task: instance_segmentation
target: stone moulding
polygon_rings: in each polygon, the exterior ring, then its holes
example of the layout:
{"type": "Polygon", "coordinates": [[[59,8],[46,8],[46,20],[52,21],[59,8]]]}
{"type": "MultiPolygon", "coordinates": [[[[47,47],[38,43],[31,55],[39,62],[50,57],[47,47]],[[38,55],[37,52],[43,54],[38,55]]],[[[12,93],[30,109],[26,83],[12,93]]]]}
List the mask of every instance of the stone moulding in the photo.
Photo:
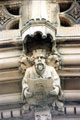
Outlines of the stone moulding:
{"type": "MultiPolygon", "coordinates": [[[[7,104],[15,103],[18,102],[16,103],[23,102],[22,95],[21,93],[12,93],[14,94],[9,94],[5,95],[7,94],[1,95],[0,96],[0,105],[7,104]]],[[[64,94],[64,97],[66,101],[80,101],[80,90],[63,90],[64,94]]]]}
{"type": "Polygon", "coordinates": [[[19,22],[21,16],[15,16],[17,17],[13,17],[13,20],[12,18],[10,22],[9,20],[9,22],[6,26],[6,29],[9,30],[15,22],[19,22]]]}
{"type": "Polygon", "coordinates": [[[24,25],[24,26],[21,31],[22,40],[24,40],[27,35],[34,35],[35,32],[40,32],[44,35],[41,35],[44,37],[48,35],[46,34],[50,34],[53,38],[54,41],[55,39],[56,29],[53,25],[53,24],[48,21],[44,19],[40,19],[42,20],[38,19],[34,20],[35,19],[29,21],[25,24],[24,25]]]}

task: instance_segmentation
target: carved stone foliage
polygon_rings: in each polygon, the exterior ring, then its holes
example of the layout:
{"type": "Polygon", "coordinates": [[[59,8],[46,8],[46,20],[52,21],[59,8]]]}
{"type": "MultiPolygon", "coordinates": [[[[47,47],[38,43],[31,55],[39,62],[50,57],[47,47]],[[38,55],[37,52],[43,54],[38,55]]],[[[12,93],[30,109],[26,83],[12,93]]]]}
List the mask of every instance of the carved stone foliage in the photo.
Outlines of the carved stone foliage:
{"type": "Polygon", "coordinates": [[[23,74],[25,72],[27,68],[31,67],[33,63],[33,58],[28,56],[27,56],[23,53],[19,62],[20,64],[19,69],[23,74]]]}
{"type": "Polygon", "coordinates": [[[80,6],[78,2],[76,1],[74,2],[73,3],[69,10],[65,12],[67,13],[65,14],[69,14],[68,15],[75,23],[79,23],[80,21],[80,6]]]}
{"type": "MultiPolygon", "coordinates": [[[[47,63],[49,66],[53,66],[56,70],[61,69],[61,59],[60,55],[56,52],[52,54],[49,54],[47,58],[47,63]]],[[[27,55],[23,53],[20,60],[20,65],[19,69],[23,74],[25,71],[25,70],[33,65],[33,57],[31,56],[27,56],[27,55]]]]}

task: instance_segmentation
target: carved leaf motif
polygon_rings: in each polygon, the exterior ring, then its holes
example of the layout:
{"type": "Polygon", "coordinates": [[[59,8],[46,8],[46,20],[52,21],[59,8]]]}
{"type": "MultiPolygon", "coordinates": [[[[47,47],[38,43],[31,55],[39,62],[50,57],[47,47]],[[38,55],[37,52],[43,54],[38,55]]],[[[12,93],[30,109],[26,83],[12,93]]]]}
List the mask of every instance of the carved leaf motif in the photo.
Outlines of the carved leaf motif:
{"type": "Polygon", "coordinates": [[[25,55],[22,55],[20,61],[20,63],[19,70],[22,71],[23,74],[26,70],[28,68],[32,66],[32,58],[25,55]]]}
{"type": "Polygon", "coordinates": [[[51,55],[48,57],[47,64],[54,67],[56,69],[60,69],[61,67],[60,63],[61,65],[61,59],[58,55],[54,54],[56,55],[51,55]]]}
{"type": "MultiPolygon", "coordinates": [[[[25,72],[27,68],[31,67],[33,64],[33,58],[25,55],[21,56],[19,69],[23,74],[25,72]]],[[[61,69],[61,59],[59,55],[53,54],[55,55],[49,55],[47,59],[47,63],[49,66],[53,66],[54,68],[58,70],[59,69],[61,69]]]]}

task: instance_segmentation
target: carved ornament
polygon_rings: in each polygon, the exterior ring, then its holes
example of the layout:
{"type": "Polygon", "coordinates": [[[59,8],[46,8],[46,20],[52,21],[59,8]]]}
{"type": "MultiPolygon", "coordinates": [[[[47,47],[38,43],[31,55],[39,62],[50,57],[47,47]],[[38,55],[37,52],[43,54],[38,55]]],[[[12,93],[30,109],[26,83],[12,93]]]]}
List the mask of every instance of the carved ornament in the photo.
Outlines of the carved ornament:
{"type": "Polygon", "coordinates": [[[80,6],[78,2],[77,1],[73,2],[73,3],[69,10],[65,12],[67,13],[66,14],[70,15],[68,16],[72,18],[72,19],[75,23],[79,23],[80,21],[80,6]]]}
{"type": "Polygon", "coordinates": [[[7,21],[11,19],[11,16],[7,14],[7,12],[4,7],[1,7],[0,10],[0,25],[4,25],[7,21]]]}
{"type": "MultiPolygon", "coordinates": [[[[47,58],[47,63],[49,66],[53,66],[56,70],[61,69],[61,58],[58,52],[57,51],[53,54],[49,54],[47,58]]],[[[33,56],[27,56],[27,55],[23,53],[21,57],[20,62],[19,70],[23,73],[25,72],[25,70],[33,65],[33,56]]]]}

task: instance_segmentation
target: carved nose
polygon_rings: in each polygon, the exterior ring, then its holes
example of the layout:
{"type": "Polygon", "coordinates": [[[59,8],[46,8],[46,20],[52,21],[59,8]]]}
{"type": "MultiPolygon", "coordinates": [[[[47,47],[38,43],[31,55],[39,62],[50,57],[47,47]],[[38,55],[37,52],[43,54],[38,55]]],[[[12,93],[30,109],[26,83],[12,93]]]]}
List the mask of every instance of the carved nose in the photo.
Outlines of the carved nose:
{"type": "Polygon", "coordinates": [[[38,60],[41,60],[40,56],[38,60]]]}
{"type": "Polygon", "coordinates": [[[39,56],[38,62],[41,62],[41,58],[39,56]]]}

